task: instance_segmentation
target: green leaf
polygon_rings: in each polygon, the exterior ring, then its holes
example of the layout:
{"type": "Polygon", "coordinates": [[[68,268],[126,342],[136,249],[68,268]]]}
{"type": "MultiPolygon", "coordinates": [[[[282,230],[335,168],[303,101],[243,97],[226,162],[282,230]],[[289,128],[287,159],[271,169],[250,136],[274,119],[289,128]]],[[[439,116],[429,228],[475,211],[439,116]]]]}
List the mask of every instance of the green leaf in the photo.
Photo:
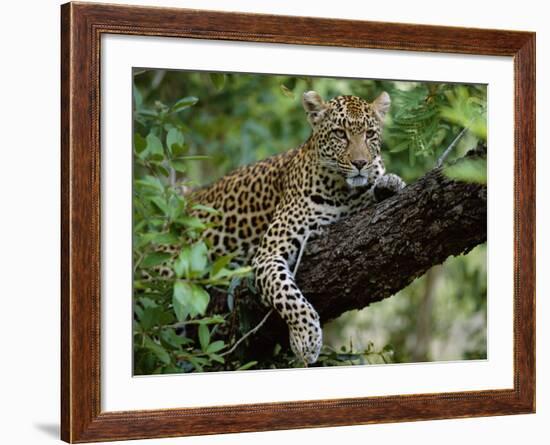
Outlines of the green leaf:
{"type": "Polygon", "coordinates": [[[225,84],[226,79],[226,75],[222,73],[210,73],[209,77],[214,86],[215,86],[216,90],[221,91],[223,88],[225,84]]]}
{"type": "Polygon", "coordinates": [[[210,276],[211,284],[217,284],[228,285],[231,279],[236,278],[234,277],[241,278],[251,276],[252,268],[249,266],[245,266],[234,269],[221,268],[215,275],[211,274],[210,276]]]}
{"type": "Polygon", "coordinates": [[[199,324],[217,324],[224,323],[225,321],[222,315],[214,315],[211,317],[207,317],[196,320],[193,320],[194,323],[199,324]]]}
{"type": "Polygon", "coordinates": [[[184,276],[188,277],[190,269],[190,247],[184,247],[180,252],[177,259],[174,263],[174,271],[179,279],[184,276]]]}
{"type": "Polygon", "coordinates": [[[180,322],[185,320],[189,314],[188,308],[187,307],[191,299],[191,289],[189,283],[179,281],[174,284],[173,293],[173,299],[172,301],[174,310],[176,317],[180,322]]]}
{"type": "Polygon", "coordinates": [[[137,185],[150,189],[151,191],[155,191],[161,193],[165,190],[164,189],[162,182],[157,178],[153,176],[148,175],[143,178],[144,179],[139,179],[134,181],[134,184],[137,185]]]}
{"type": "Polygon", "coordinates": [[[144,268],[150,268],[161,264],[171,258],[171,254],[164,252],[153,252],[145,257],[141,263],[140,266],[144,268]]]}
{"type": "Polygon", "coordinates": [[[162,368],[162,374],[168,374],[183,373],[184,371],[180,368],[174,365],[167,365],[162,368]]]}
{"type": "Polygon", "coordinates": [[[162,143],[158,137],[152,133],[149,133],[146,139],[147,146],[146,147],[147,156],[156,159],[163,159],[164,155],[163,147],[162,143]]]}
{"type": "Polygon", "coordinates": [[[251,361],[243,365],[236,369],[237,370],[246,370],[254,366],[259,362],[256,361],[251,361]]]}
{"type": "Polygon", "coordinates": [[[170,112],[172,113],[181,111],[194,105],[198,102],[199,98],[192,96],[188,96],[190,97],[185,97],[179,100],[171,107],[170,112]]]}
{"type": "Polygon", "coordinates": [[[456,181],[486,184],[487,180],[487,167],[485,159],[463,159],[463,160],[446,168],[444,172],[447,177],[456,181]]]}
{"type": "Polygon", "coordinates": [[[144,309],[140,318],[140,324],[143,330],[147,331],[150,330],[153,326],[157,325],[162,311],[162,309],[158,307],[154,308],[149,307],[144,309]]]}
{"type": "Polygon", "coordinates": [[[168,206],[170,210],[168,214],[169,218],[173,221],[177,219],[183,211],[185,205],[185,201],[180,195],[172,194],[168,200],[168,206]]]}
{"type": "Polygon", "coordinates": [[[148,297],[144,296],[144,297],[139,298],[139,303],[145,308],[151,308],[158,307],[158,305],[155,301],[148,297]]]}
{"type": "Polygon", "coordinates": [[[170,361],[170,356],[166,350],[160,345],[156,343],[148,336],[144,336],[144,346],[155,354],[160,361],[165,364],[169,364],[171,360],[170,361]]]}
{"type": "Polygon", "coordinates": [[[160,307],[146,307],[142,312],[140,318],[140,323],[141,327],[145,332],[151,329],[155,326],[162,326],[173,322],[174,318],[170,313],[165,311],[160,307]]]}
{"type": "Polygon", "coordinates": [[[192,291],[192,300],[191,305],[193,310],[192,314],[193,316],[200,315],[204,315],[210,300],[210,296],[206,290],[200,286],[193,284],[191,285],[192,291]]]}
{"type": "Polygon", "coordinates": [[[141,248],[149,244],[151,244],[155,237],[159,235],[159,233],[157,232],[151,232],[142,234],[137,233],[135,236],[134,243],[134,248],[140,249],[141,248]]]}
{"type": "Polygon", "coordinates": [[[171,210],[167,203],[165,199],[159,196],[155,196],[148,199],[165,215],[169,215],[171,210]]]}
{"type": "Polygon", "coordinates": [[[139,133],[135,133],[134,136],[134,149],[135,151],[138,155],[146,149],[147,145],[146,139],[143,138],[139,133]]]}
{"type": "Polygon", "coordinates": [[[186,151],[186,147],[185,144],[181,143],[173,143],[171,146],[172,153],[174,157],[182,156],[186,151]]]}
{"type": "Polygon", "coordinates": [[[149,350],[145,348],[139,348],[136,354],[134,364],[135,370],[135,374],[140,375],[148,375],[153,374],[154,368],[157,363],[156,355],[149,350]]]}
{"type": "Polygon", "coordinates": [[[198,332],[200,345],[202,350],[206,351],[208,346],[210,342],[210,332],[208,326],[205,324],[201,324],[199,327],[198,332]]]}
{"type": "Polygon", "coordinates": [[[223,357],[217,354],[213,353],[211,353],[210,355],[209,353],[209,358],[212,360],[222,364],[226,363],[223,357]]]}
{"type": "Polygon", "coordinates": [[[213,263],[210,276],[213,278],[224,268],[229,264],[234,257],[233,255],[223,255],[225,256],[218,257],[214,263],[213,263]]]}
{"type": "Polygon", "coordinates": [[[155,233],[153,237],[152,238],[152,242],[162,245],[168,245],[177,244],[179,241],[178,237],[172,233],[155,233]]]}
{"type": "Polygon", "coordinates": [[[134,103],[137,110],[138,109],[141,107],[141,106],[143,102],[143,98],[141,93],[138,88],[134,85],[133,92],[134,103]]]}
{"type": "Polygon", "coordinates": [[[199,241],[201,242],[196,243],[191,246],[190,254],[189,258],[190,262],[190,272],[201,275],[205,272],[208,262],[208,249],[206,245],[203,241],[199,241]]]}
{"type": "Polygon", "coordinates": [[[202,221],[202,220],[196,217],[187,216],[185,217],[178,218],[177,222],[186,226],[191,229],[205,230],[206,226],[202,221]]]}
{"type": "Polygon", "coordinates": [[[227,306],[230,312],[232,312],[234,309],[234,305],[235,297],[233,293],[228,293],[227,296],[227,306]]]}
{"type": "Polygon", "coordinates": [[[165,177],[169,177],[169,172],[163,165],[159,163],[155,163],[155,166],[158,171],[165,177]]]}
{"type": "Polygon", "coordinates": [[[222,213],[220,211],[216,209],[205,205],[200,204],[196,203],[198,204],[193,204],[191,208],[194,210],[201,210],[214,215],[218,215],[222,213]]]}
{"type": "Polygon", "coordinates": [[[182,133],[176,128],[171,128],[168,132],[166,138],[166,144],[169,150],[173,152],[173,146],[176,144],[182,146],[183,146],[184,141],[184,137],[182,133]]]}
{"type": "Polygon", "coordinates": [[[228,276],[235,277],[245,277],[250,276],[250,275],[252,271],[252,267],[250,266],[242,266],[244,267],[239,267],[235,269],[229,271],[228,276]]]}
{"type": "Polygon", "coordinates": [[[170,160],[170,164],[173,169],[179,172],[184,173],[187,171],[187,166],[185,162],[176,160],[172,160],[171,162],[170,160]]]}
{"type": "Polygon", "coordinates": [[[174,284],[173,301],[173,305],[178,321],[183,321],[187,315],[194,317],[198,315],[204,315],[210,299],[209,295],[202,287],[195,284],[183,281],[178,281],[174,284]]]}
{"type": "Polygon", "coordinates": [[[222,341],[220,339],[209,344],[205,352],[210,353],[215,353],[221,350],[225,347],[225,343],[222,341]]]}
{"type": "Polygon", "coordinates": [[[160,334],[161,339],[168,344],[175,348],[179,348],[182,345],[188,344],[192,341],[186,337],[183,337],[176,334],[175,330],[171,328],[167,328],[162,330],[160,334]]]}
{"type": "Polygon", "coordinates": [[[193,365],[196,370],[196,371],[200,372],[204,371],[202,366],[204,363],[205,365],[204,360],[203,361],[200,357],[188,356],[188,361],[193,365]]]}
{"type": "Polygon", "coordinates": [[[138,109],[137,112],[139,115],[144,116],[150,118],[156,118],[158,117],[158,113],[154,110],[149,109],[145,109],[141,108],[143,109],[138,109]]]}

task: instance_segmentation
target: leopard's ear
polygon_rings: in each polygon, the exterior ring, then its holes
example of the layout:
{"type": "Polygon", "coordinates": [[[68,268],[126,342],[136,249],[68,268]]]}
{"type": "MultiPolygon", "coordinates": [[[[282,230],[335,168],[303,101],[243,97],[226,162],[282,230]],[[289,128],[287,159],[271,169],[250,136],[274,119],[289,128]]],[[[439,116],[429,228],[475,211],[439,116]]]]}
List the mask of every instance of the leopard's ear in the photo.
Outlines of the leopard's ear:
{"type": "Polygon", "coordinates": [[[308,91],[303,94],[302,101],[303,106],[308,118],[309,122],[313,125],[317,124],[321,120],[326,109],[326,104],[318,93],[314,91],[308,91]]]}
{"type": "Polygon", "coordinates": [[[391,102],[390,95],[386,92],[382,92],[372,103],[373,108],[380,122],[383,122],[390,108],[391,102]]]}

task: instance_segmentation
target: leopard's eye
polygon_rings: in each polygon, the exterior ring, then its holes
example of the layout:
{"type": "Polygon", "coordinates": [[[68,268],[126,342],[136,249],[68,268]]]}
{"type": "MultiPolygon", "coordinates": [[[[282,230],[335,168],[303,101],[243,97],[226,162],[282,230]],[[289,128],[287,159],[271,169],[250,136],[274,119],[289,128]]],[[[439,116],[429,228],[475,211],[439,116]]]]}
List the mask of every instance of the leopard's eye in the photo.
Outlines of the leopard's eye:
{"type": "Polygon", "coordinates": [[[346,138],[346,133],[344,130],[340,129],[337,129],[333,130],[333,132],[337,138],[345,140],[346,138]]]}
{"type": "Polygon", "coordinates": [[[370,129],[366,131],[366,139],[370,139],[375,135],[375,131],[371,129],[370,129]]]}

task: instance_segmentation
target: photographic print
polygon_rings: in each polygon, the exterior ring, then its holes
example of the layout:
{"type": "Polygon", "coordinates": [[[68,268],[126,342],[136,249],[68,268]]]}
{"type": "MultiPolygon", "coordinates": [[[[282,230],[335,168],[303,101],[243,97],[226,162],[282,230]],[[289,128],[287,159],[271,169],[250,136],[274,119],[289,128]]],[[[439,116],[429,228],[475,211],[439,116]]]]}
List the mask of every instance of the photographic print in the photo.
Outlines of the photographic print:
{"type": "Polygon", "coordinates": [[[68,442],[90,442],[531,413],[535,410],[535,34],[530,32],[118,5],[67,3],[61,7],[61,438],[68,442]]]}
{"type": "Polygon", "coordinates": [[[400,80],[334,78],[133,68],[133,370],[136,375],[390,364],[441,361],[482,360],[487,358],[487,290],[486,228],[487,85],[400,80]]]}

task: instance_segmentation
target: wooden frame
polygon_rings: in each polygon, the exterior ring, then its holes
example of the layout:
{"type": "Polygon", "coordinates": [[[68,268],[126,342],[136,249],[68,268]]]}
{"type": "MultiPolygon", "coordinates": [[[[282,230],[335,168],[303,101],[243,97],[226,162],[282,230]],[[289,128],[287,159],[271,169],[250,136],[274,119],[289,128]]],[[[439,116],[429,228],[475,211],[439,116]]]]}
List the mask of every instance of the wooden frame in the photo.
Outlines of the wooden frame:
{"type": "Polygon", "coordinates": [[[277,16],[176,9],[70,3],[62,6],[61,87],[62,127],[61,131],[62,161],[61,327],[62,331],[61,437],[67,442],[83,442],[344,425],[446,418],[532,413],[535,407],[535,33],[522,32],[277,16]],[[102,412],[100,406],[100,124],[100,37],[105,33],[352,47],[490,55],[513,56],[515,73],[515,171],[514,298],[514,389],[497,390],[261,404],[220,407],[121,412],[102,412]]]}

